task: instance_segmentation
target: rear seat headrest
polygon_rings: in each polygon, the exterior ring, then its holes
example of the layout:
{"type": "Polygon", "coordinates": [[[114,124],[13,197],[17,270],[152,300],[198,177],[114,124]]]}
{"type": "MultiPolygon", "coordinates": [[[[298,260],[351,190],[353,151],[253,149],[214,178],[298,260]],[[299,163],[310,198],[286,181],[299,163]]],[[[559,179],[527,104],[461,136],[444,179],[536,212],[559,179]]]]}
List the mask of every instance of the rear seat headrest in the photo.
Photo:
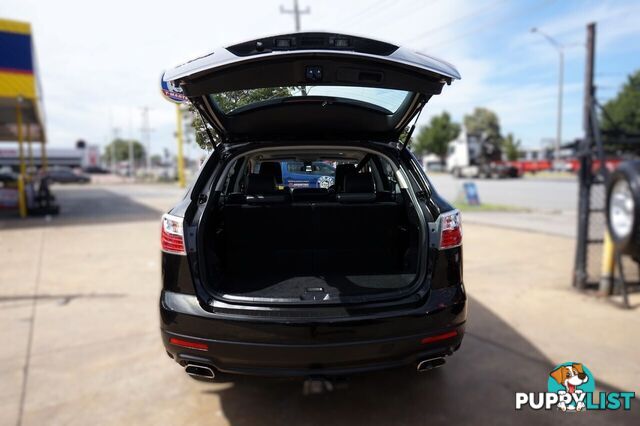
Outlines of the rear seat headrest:
{"type": "Polygon", "coordinates": [[[275,178],[277,184],[282,184],[282,172],[280,163],[276,162],[262,162],[260,165],[259,175],[264,176],[271,176],[275,178]]]}
{"type": "Polygon", "coordinates": [[[274,176],[267,175],[253,174],[249,174],[247,179],[246,194],[272,194],[277,192],[276,181],[274,176]]]}
{"type": "Polygon", "coordinates": [[[375,202],[376,198],[376,194],[374,188],[373,179],[371,173],[358,173],[354,174],[349,174],[345,176],[344,192],[341,192],[336,195],[336,199],[340,202],[345,203],[360,203],[375,202]]]}
{"type": "Polygon", "coordinates": [[[356,168],[354,164],[340,164],[336,166],[335,173],[335,187],[337,192],[343,191],[345,177],[350,174],[356,174],[356,168]]]}
{"type": "Polygon", "coordinates": [[[345,183],[343,192],[350,193],[375,193],[374,185],[371,173],[357,173],[355,174],[349,174],[345,176],[345,183]]]}
{"type": "Polygon", "coordinates": [[[246,202],[250,204],[270,204],[287,203],[292,199],[288,190],[279,190],[276,185],[275,177],[267,175],[249,174],[247,179],[246,196],[246,202]]]}

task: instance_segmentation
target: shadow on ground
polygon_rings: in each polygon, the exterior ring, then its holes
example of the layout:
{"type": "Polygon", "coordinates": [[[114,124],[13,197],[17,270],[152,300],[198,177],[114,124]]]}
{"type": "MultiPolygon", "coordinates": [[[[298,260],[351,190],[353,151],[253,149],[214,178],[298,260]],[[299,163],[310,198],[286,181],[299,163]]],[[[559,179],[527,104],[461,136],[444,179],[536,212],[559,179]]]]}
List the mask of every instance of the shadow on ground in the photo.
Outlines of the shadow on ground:
{"type": "MultiPolygon", "coordinates": [[[[579,422],[617,424],[640,424],[640,408],[636,402],[630,412],[599,412],[565,413],[557,411],[515,411],[515,391],[546,392],[548,374],[554,366],[545,356],[512,328],[475,300],[471,300],[467,335],[460,351],[454,355],[444,367],[429,373],[417,374],[411,369],[383,372],[350,378],[346,388],[329,393],[307,396],[302,395],[302,384],[298,381],[287,381],[243,379],[223,390],[206,392],[219,397],[224,414],[232,425],[321,424],[334,426],[359,424],[378,425],[401,424],[415,425],[424,424],[554,424],[575,423],[575,416],[582,417],[579,422]]],[[[598,383],[600,390],[613,390],[598,383]]]]}
{"type": "MultiPolygon", "coordinates": [[[[74,188],[56,187],[54,193],[60,208],[60,214],[49,218],[41,217],[29,217],[25,219],[21,219],[14,213],[0,217],[0,229],[29,228],[44,226],[84,225],[155,220],[159,220],[164,211],[150,207],[135,201],[131,198],[106,189],[88,186],[83,188],[74,188]]],[[[172,206],[168,202],[166,208],[172,206]]]]}

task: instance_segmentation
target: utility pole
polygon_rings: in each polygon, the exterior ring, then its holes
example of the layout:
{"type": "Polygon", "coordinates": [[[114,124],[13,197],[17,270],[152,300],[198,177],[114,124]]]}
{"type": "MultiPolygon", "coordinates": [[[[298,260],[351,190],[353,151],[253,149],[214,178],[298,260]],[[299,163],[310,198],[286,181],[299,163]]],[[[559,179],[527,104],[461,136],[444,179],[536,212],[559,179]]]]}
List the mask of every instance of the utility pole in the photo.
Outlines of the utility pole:
{"type": "Polygon", "coordinates": [[[131,111],[129,111],[128,131],[129,137],[128,146],[129,170],[129,174],[132,179],[135,175],[135,169],[134,162],[135,164],[134,154],[133,135],[132,130],[131,115],[131,111]]]}
{"type": "Polygon", "coordinates": [[[141,142],[144,144],[145,150],[146,174],[149,175],[151,171],[151,157],[150,150],[151,152],[150,141],[150,133],[154,130],[150,128],[149,119],[149,107],[145,106],[141,108],[142,116],[141,137],[142,135],[141,142]]]}
{"type": "Polygon", "coordinates": [[[595,47],[595,23],[589,23],[587,27],[587,50],[585,70],[583,112],[583,124],[584,136],[578,148],[578,156],[580,164],[578,175],[579,190],[578,199],[578,222],[576,252],[573,286],[583,290],[586,286],[587,276],[586,270],[587,264],[587,253],[589,241],[589,215],[591,207],[590,198],[590,192],[593,181],[592,174],[592,154],[593,134],[592,121],[591,117],[595,94],[594,77],[595,47]]]}
{"type": "Polygon", "coordinates": [[[112,126],[112,138],[110,146],[110,168],[113,174],[113,172],[115,172],[117,165],[115,145],[115,141],[120,138],[120,128],[118,127],[112,126]]]}
{"type": "Polygon", "coordinates": [[[294,15],[295,25],[295,31],[298,32],[301,30],[300,19],[300,15],[306,14],[310,14],[310,8],[307,6],[304,10],[300,10],[299,7],[298,0],[293,0],[293,9],[287,9],[281,5],[280,8],[280,12],[284,14],[290,14],[294,15]]]}
{"type": "Polygon", "coordinates": [[[583,128],[585,132],[585,136],[590,135],[592,130],[591,123],[591,109],[592,109],[595,96],[594,74],[595,52],[595,23],[591,23],[587,25],[587,54],[585,70],[584,105],[583,103],[583,128]]]}

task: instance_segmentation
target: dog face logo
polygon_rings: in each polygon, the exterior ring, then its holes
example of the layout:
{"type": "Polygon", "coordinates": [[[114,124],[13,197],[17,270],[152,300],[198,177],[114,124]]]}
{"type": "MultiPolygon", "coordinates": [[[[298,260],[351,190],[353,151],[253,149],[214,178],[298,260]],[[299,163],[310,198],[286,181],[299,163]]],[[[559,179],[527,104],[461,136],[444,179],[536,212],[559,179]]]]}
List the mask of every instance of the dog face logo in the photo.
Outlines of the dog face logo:
{"type": "Polygon", "coordinates": [[[582,364],[575,363],[565,366],[560,366],[551,372],[550,375],[554,380],[564,387],[568,393],[576,393],[577,387],[589,381],[589,379],[585,372],[584,372],[582,364]]]}
{"type": "Polygon", "coordinates": [[[592,392],[595,388],[595,384],[591,374],[581,363],[572,362],[559,365],[554,370],[550,372],[549,385],[549,390],[557,393],[561,396],[561,400],[557,406],[563,411],[582,411],[586,409],[585,403],[583,397],[586,392],[592,392]]]}

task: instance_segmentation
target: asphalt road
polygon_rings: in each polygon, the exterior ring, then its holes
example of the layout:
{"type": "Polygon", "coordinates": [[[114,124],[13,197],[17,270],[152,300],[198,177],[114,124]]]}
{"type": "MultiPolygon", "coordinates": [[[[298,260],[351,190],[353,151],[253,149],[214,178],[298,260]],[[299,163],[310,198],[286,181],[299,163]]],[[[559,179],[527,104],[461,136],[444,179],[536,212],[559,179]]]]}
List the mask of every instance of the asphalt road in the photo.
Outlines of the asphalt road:
{"type": "Polygon", "coordinates": [[[450,202],[455,205],[458,200],[462,199],[463,191],[462,187],[464,182],[472,181],[476,183],[481,203],[518,208],[523,211],[463,211],[463,223],[472,223],[537,232],[574,238],[577,230],[577,196],[578,186],[575,180],[563,178],[557,179],[528,177],[517,179],[502,179],[498,180],[486,179],[457,179],[447,174],[433,174],[429,176],[436,190],[450,202]]]}
{"type": "MultiPolygon", "coordinates": [[[[496,233],[494,227],[470,225],[465,228],[465,281],[470,297],[468,331],[460,351],[441,370],[419,375],[411,368],[357,376],[333,392],[305,397],[300,381],[240,379],[235,383],[201,383],[193,381],[165,354],[159,337],[157,310],[160,276],[159,253],[159,217],[183,192],[167,185],[57,187],[55,188],[62,207],[62,216],[51,219],[0,220],[0,324],[0,384],[0,424],[48,425],[125,424],[253,425],[456,424],[575,424],[574,415],[553,411],[514,410],[515,391],[544,392],[550,369],[558,363],[572,360],[584,362],[595,373],[599,391],[628,390],[638,392],[640,337],[640,320],[636,311],[626,311],[572,291],[569,282],[573,242],[567,238],[510,230],[496,233]]],[[[581,424],[640,424],[640,407],[635,401],[631,412],[590,412],[578,414],[581,424]]]]}
{"type": "MultiPolygon", "coordinates": [[[[503,179],[498,180],[486,179],[473,179],[477,186],[481,202],[519,207],[542,212],[575,212],[577,208],[577,202],[578,188],[577,181],[569,179],[527,178],[503,179]]],[[[462,193],[462,186],[465,181],[470,181],[470,179],[457,179],[448,174],[433,174],[429,177],[439,193],[453,203],[462,193]]]]}

